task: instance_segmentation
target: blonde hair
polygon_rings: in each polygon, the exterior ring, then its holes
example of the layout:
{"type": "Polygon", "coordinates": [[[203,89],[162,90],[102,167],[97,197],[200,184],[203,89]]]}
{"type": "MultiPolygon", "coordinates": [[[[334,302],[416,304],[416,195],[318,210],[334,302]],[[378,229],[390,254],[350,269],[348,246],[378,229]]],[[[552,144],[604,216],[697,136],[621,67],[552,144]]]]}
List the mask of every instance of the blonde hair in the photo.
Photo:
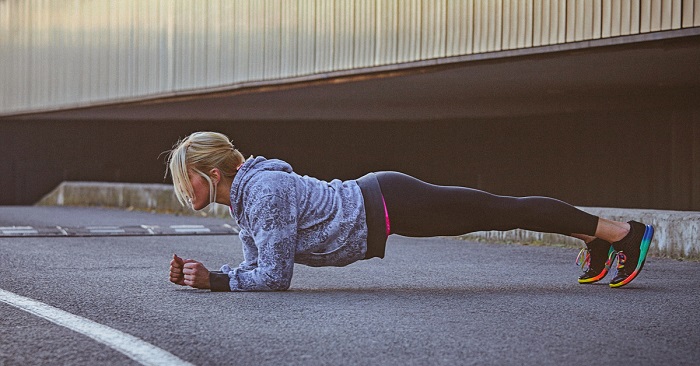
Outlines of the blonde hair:
{"type": "Polygon", "coordinates": [[[223,176],[231,179],[235,176],[237,169],[245,160],[243,156],[234,146],[227,136],[216,132],[196,132],[183,139],[179,140],[167,154],[166,178],[169,170],[172,176],[175,194],[179,202],[183,205],[192,208],[193,188],[188,175],[188,169],[200,175],[209,182],[210,190],[210,204],[216,200],[216,190],[208,174],[213,168],[218,168],[223,176]]]}

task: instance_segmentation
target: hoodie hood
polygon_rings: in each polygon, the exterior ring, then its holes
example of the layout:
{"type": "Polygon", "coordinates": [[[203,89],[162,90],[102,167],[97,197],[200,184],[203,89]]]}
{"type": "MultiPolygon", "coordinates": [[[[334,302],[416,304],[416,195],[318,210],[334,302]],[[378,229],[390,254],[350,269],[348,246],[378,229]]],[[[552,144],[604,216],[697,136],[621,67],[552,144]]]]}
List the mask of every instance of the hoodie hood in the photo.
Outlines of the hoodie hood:
{"type": "Polygon", "coordinates": [[[284,161],[276,159],[267,159],[261,156],[248,158],[240,168],[237,173],[232,184],[230,193],[231,203],[231,209],[234,217],[239,218],[242,211],[242,200],[244,192],[244,188],[249,181],[255,177],[257,173],[264,172],[274,172],[293,173],[293,169],[291,165],[284,161]]]}

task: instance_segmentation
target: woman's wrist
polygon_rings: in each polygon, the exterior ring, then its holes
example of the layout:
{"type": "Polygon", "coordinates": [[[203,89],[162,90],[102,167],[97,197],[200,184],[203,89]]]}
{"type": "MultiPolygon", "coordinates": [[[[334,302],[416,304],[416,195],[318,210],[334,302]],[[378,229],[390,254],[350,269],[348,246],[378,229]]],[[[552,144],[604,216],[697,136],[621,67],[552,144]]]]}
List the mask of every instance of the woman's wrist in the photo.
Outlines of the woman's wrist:
{"type": "Polygon", "coordinates": [[[230,291],[230,279],[227,273],[224,273],[220,271],[210,271],[209,276],[210,287],[211,291],[216,292],[226,292],[230,291]]]}

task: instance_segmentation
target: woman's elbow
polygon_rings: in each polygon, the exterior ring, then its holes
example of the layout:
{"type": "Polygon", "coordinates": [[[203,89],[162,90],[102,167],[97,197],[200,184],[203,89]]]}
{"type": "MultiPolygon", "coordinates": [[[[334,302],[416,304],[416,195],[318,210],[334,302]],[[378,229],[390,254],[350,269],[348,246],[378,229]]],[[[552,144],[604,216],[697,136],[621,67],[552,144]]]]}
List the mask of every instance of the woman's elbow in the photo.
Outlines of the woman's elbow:
{"type": "Polygon", "coordinates": [[[283,291],[289,289],[291,282],[291,277],[283,276],[278,277],[268,277],[264,284],[271,290],[274,291],[283,291]]]}

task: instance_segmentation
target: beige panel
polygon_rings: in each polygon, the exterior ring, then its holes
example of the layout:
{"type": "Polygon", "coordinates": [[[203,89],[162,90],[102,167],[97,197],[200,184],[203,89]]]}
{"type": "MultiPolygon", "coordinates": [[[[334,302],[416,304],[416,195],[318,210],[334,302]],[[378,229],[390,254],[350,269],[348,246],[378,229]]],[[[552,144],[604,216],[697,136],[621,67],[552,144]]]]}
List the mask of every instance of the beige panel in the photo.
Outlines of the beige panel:
{"type": "Polygon", "coordinates": [[[663,20],[662,18],[663,0],[651,0],[650,19],[651,17],[650,26],[650,31],[658,31],[662,29],[662,24],[663,20]]]}
{"type": "Polygon", "coordinates": [[[299,5],[297,22],[298,22],[298,53],[297,57],[298,67],[297,75],[303,75],[312,74],[316,68],[315,62],[316,62],[315,52],[316,46],[316,34],[315,30],[316,16],[316,4],[314,0],[300,0],[299,5]]]}
{"type": "Polygon", "coordinates": [[[682,0],[672,0],[672,13],[671,28],[674,29],[679,29],[681,28],[682,20],[682,0]]]}
{"type": "Polygon", "coordinates": [[[397,62],[405,62],[414,59],[420,48],[420,16],[419,0],[404,0],[399,3],[398,17],[397,22],[398,31],[397,54],[397,62]]]}
{"type": "Polygon", "coordinates": [[[502,47],[505,49],[513,49],[532,46],[532,16],[532,0],[509,0],[511,1],[504,1],[501,11],[502,17],[498,11],[494,11],[494,17],[492,21],[503,18],[503,24],[498,28],[503,28],[502,35],[502,47]]]}
{"type": "Polygon", "coordinates": [[[682,21],[681,26],[684,27],[692,27],[693,25],[693,10],[694,0],[683,0],[682,9],[682,21]]]}
{"type": "Polygon", "coordinates": [[[374,36],[374,32],[376,20],[376,13],[373,0],[357,0],[355,3],[355,26],[354,61],[355,67],[368,67],[374,65],[376,41],[374,36]]]}
{"type": "Polygon", "coordinates": [[[640,32],[642,33],[651,32],[651,4],[652,0],[641,0],[640,11],[640,32]]]}
{"type": "MultiPolygon", "coordinates": [[[[34,20],[28,30],[31,35],[29,40],[33,49],[25,60],[27,69],[31,77],[23,82],[29,86],[26,97],[28,102],[32,104],[54,99],[58,96],[45,86],[47,80],[53,79],[52,75],[56,70],[51,70],[50,64],[45,61],[50,58],[53,62],[57,61],[58,49],[51,46],[53,39],[49,16],[51,5],[46,2],[39,2],[31,9],[34,20]]],[[[16,47],[17,45],[12,46],[5,42],[18,36],[16,25],[17,19],[6,19],[0,14],[0,22],[12,22],[16,24],[10,28],[14,29],[12,34],[7,34],[0,23],[0,48],[8,47],[16,47]]],[[[1,57],[0,78],[3,71],[14,72],[12,65],[13,57],[1,57]]],[[[2,84],[7,83],[4,78],[0,82],[0,101],[3,94],[10,93],[15,94],[14,90],[3,91],[2,84]]],[[[20,76],[7,73],[6,77],[14,79],[20,76]]],[[[22,62],[20,58],[14,58],[15,62],[22,62]]],[[[90,44],[94,44],[90,38],[90,44]]]]}
{"type": "Polygon", "coordinates": [[[432,26],[431,28],[432,32],[432,44],[431,51],[429,58],[445,57],[446,53],[446,28],[447,0],[434,0],[432,6],[431,17],[430,15],[432,26]]]}
{"type": "Polygon", "coordinates": [[[637,0],[626,0],[630,3],[629,9],[630,7],[630,34],[638,34],[640,31],[640,2],[637,0]]]}
{"type": "MultiPolygon", "coordinates": [[[[498,51],[502,49],[502,38],[503,18],[502,20],[503,8],[502,1],[498,0],[493,0],[489,2],[489,42],[488,51],[498,51]]],[[[533,0],[525,0],[530,2],[533,0]]]]}
{"type": "Polygon", "coordinates": [[[421,6],[420,17],[420,48],[419,59],[425,59],[430,58],[434,53],[434,44],[435,40],[434,29],[435,25],[434,18],[434,1],[427,0],[429,1],[422,1],[420,5],[421,6]]]}
{"type": "Polygon", "coordinates": [[[622,2],[625,0],[613,0],[611,11],[611,31],[610,36],[612,37],[619,36],[624,33],[625,26],[625,22],[623,19],[622,2]]]}
{"type": "Polygon", "coordinates": [[[377,12],[376,40],[377,39],[374,65],[381,65],[395,63],[397,59],[397,9],[397,0],[381,0],[377,2],[376,10],[377,12]]]}
{"type": "Polygon", "coordinates": [[[354,38],[353,37],[354,15],[353,7],[351,1],[341,1],[336,3],[334,14],[334,22],[335,26],[334,33],[334,43],[335,47],[333,63],[333,70],[339,70],[352,68],[354,38]]]}
{"type": "Polygon", "coordinates": [[[484,21],[484,12],[485,12],[482,8],[484,4],[484,0],[474,0],[474,22],[473,49],[474,53],[479,53],[484,52],[485,47],[481,46],[486,43],[484,39],[485,35],[482,29],[482,24],[484,21]]]}
{"type": "Polygon", "coordinates": [[[611,37],[612,28],[611,30],[612,23],[612,2],[615,0],[603,0],[602,4],[601,15],[601,36],[604,38],[611,37]]]}
{"type": "MultiPolygon", "coordinates": [[[[590,33],[591,31],[590,38],[596,39],[601,38],[601,24],[602,0],[593,0],[592,3],[590,15],[591,21],[590,19],[589,23],[591,27],[590,33]]],[[[589,16],[587,12],[587,17],[589,16]]]]}
{"type": "MultiPolygon", "coordinates": [[[[219,1],[220,12],[218,21],[220,25],[219,35],[220,34],[219,68],[220,80],[220,84],[231,84],[233,77],[233,49],[234,39],[232,35],[232,20],[235,16],[234,11],[234,4],[231,2],[219,1]]],[[[164,16],[159,9],[159,20],[162,22],[164,16]]],[[[165,28],[161,22],[161,32],[165,32],[166,26],[165,28]]],[[[160,3],[161,9],[166,3],[160,3]]],[[[162,62],[160,67],[163,67],[162,62]]]]}
{"type": "Polygon", "coordinates": [[[603,5],[601,0],[595,0],[593,3],[593,7],[591,16],[593,17],[593,28],[591,32],[591,37],[596,39],[601,37],[602,15],[602,10],[601,8],[603,5]]]}
{"type": "Polygon", "coordinates": [[[433,0],[431,1],[423,1],[421,11],[421,46],[420,59],[426,59],[445,56],[445,26],[446,0],[433,0]]]}
{"type": "Polygon", "coordinates": [[[316,22],[315,35],[316,39],[315,58],[315,67],[314,72],[318,73],[331,71],[333,66],[333,16],[335,3],[331,1],[321,0],[316,0],[316,22]]]}
{"type": "MultiPolygon", "coordinates": [[[[249,1],[237,1],[235,3],[234,12],[237,17],[233,24],[233,30],[235,35],[234,52],[234,82],[241,82],[247,80],[248,76],[249,63],[248,50],[250,46],[250,32],[249,17],[245,15],[249,14],[249,1]]],[[[180,47],[175,47],[175,50],[180,50],[180,47]]]]}
{"type": "Polygon", "coordinates": [[[532,26],[533,27],[532,40],[532,46],[538,46],[542,45],[542,22],[543,4],[543,0],[534,0],[533,3],[532,26]]]}
{"type": "MultiPolygon", "coordinates": [[[[475,12],[475,17],[478,17],[478,24],[475,22],[475,29],[478,29],[478,40],[475,35],[475,48],[475,52],[489,52],[498,50],[500,46],[501,33],[496,34],[496,19],[501,19],[502,13],[501,2],[499,1],[497,5],[495,0],[479,0],[474,8],[475,12]]],[[[498,29],[501,30],[500,23],[498,29]]]]}
{"type": "Polygon", "coordinates": [[[694,25],[696,26],[700,26],[700,0],[695,0],[694,3],[694,25]]]}
{"type": "MultiPolygon", "coordinates": [[[[159,44],[159,68],[160,78],[159,83],[161,91],[170,91],[174,90],[174,64],[175,20],[175,4],[172,2],[158,2],[159,20],[158,25],[160,31],[159,44]]],[[[233,58],[232,45],[227,43],[228,48],[226,53],[222,52],[222,56],[229,56],[220,62],[225,62],[224,69],[227,73],[225,77],[225,82],[231,82],[233,75],[233,58]]],[[[223,28],[222,32],[227,35],[232,34],[230,27],[230,22],[225,23],[230,28],[223,28]]],[[[108,32],[112,33],[114,29],[110,28],[108,32]]],[[[109,55],[108,60],[108,65],[111,61],[109,55]]],[[[232,40],[231,36],[229,36],[228,40],[232,40]]],[[[232,9],[227,9],[227,11],[232,11],[232,9]]],[[[112,47],[107,47],[111,51],[112,47]]]]}
{"type": "Polygon", "coordinates": [[[464,41],[463,43],[465,48],[464,51],[465,54],[469,54],[474,53],[474,17],[475,19],[474,10],[474,0],[465,0],[464,18],[465,24],[466,33],[464,35],[464,41]]]}
{"type": "Polygon", "coordinates": [[[518,21],[517,12],[517,0],[503,0],[503,17],[502,40],[503,49],[514,49],[517,44],[517,19],[518,21]]]}
{"type": "MultiPolygon", "coordinates": [[[[207,54],[207,82],[203,87],[214,86],[225,84],[222,79],[222,69],[220,56],[222,47],[222,36],[221,32],[222,26],[221,18],[222,10],[222,6],[221,1],[209,1],[208,18],[208,25],[207,29],[208,33],[207,42],[208,49],[207,54]]],[[[159,31],[149,33],[148,39],[153,43],[157,42],[159,35],[159,31]]],[[[151,11],[152,16],[147,22],[151,22],[157,19],[157,11],[151,11]]],[[[159,65],[154,64],[153,74],[155,74],[159,65]]],[[[157,2],[152,1],[148,1],[149,4],[157,4],[157,2]]],[[[157,52],[154,48],[149,53],[157,52]]],[[[280,48],[278,43],[277,52],[279,53],[280,48]]],[[[157,60],[157,57],[153,57],[152,60],[157,60]]],[[[152,94],[158,91],[148,92],[152,94]]]]}
{"type": "Polygon", "coordinates": [[[446,5],[445,14],[446,28],[445,41],[446,45],[445,54],[448,57],[460,54],[460,44],[461,38],[464,32],[462,28],[466,23],[463,17],[465,1],[446,0],[446,5]]]}
{"type": "MultiPolygon", "coordinates": [[[[204,38],[206,30],[206,23],[196,21],[197,15],[204,14],[206,3],[202,2],[192,2],[192,12],[188,16],[187,22],[189,23],[191,32],[190,37],[191,42],[189,47],[183,49],[183,52],[189,51],[192,55],[190,61],[190,74],[191,78],[185,88],[198,88],[204,86],[203,80],[206,78],[206,42],[204,38]]],[[[129,57],[129,75],[134,76],[135,74],[133,67],[132,58],[139,55],[132,49],[126,52],[129,57]]],[[[132,18],[132,23],[130,27],[133,32],[136,32],[140,25],[133,23],[134,16],[136,12],[135,6],[132,5],[130,17],[132,18]]],[[[259,77],[262,78],[263,72],[263,50],[261,47],[258,65],[259,65],[259,77]]],[[[135,89],[130,79],[130,85],[127,89],[133,94],[135,89]]],[[[262,34],[259,36],[262,41],[264,35],[262,34]]],[[[258,17],[263,18],[262,13],[258,17]]],[[[260,44],[264,44],[261,40],[260,44]]]]}
{"type": "Polygon", "coordinates": [[[582,27],[582,34],[579,35],[580,39],[585,40],[593,38],[593,5],[596,0],[589,0],[587,1],[582,1],[582,14],[578,17],[581,19],[582,27]]]}
{"type": "Polygon", "coordinates": [[[632,5],[630,0],[620,0],[620,35],[627,35],[632,33],[632,11],[631,7],[632,5]]]}
{"type": "MultiPolygon", "coordinates": [[[[263,75],[264,79],[275,79],[281,77],[281,50],[282,46],[281,35],[281,0],[264,0],[264,18],[262,24],[264,24],[264,70],[263,75]]],[[[212,13],[211,17],[216,17],[212,13]]]]}
{"type": "Polygon", "coordinates": [[[0,50],[4,50],[5,54],[2,54],[4,67],[0,67],[0,95],[0,111],[1,111],[11,105],[10,97],[11,93],[8,87],[15,80],[10,76],[12,75],[11,70],[13,66],[17,64],[13,56],[16,54],[14,45],[8,40],[13,37],[9,37],[12,28],[11,26],[10,13],[13,9],[10,2],[4,2],[0,1],[0,50]]]}
{"type": "Polygon", "coordinates": [[[249,61],[248,80],[258,81],[264,79],[265,63],[265,1],[249,1],[250,42],[248,50],[249,61]]]}
{"type": "Polygon", "coordinates": [[[671,29],[672,25],[673,13],[673,0],[662,0],[661,19],[661,29],[666,30],[671,29]]]}
{"type": "Polygon", "coordinates": [[[533,14],[533,0],[523,0],[520,4],[518,13],[520,14],[520,23],[518,27],[518,47],[522,48],[525,47],[532,47],[532,40],[533,24],[532,20],[533,14]]]}
{"type": "MultiPolygon", "coordinates": [[[[282,0],[280,6],[280,43],[281,47],[280,54],[280,71],[283,76],[289,77],[297,75],[298,63],[298,57],[299,49],[297,44],[299,39],[299,24],[298,20],[299,8],[299,0],[282,0]]],[[[230,1],[223,1],[223,4],[228,4],[230,1]]]]}
{"type": "Polygon", "coordinates": [[[681,0],[662,0],[661,13],[661,29],[663,30],[676,29],[680,28],[681,20],[681,0]]]}
{"type": "Polygon", "coordinates": [[[464,37],[465,41],[461,43],[466,47],[463,53],[470,54],[474,53],[474,46],[473,42],[474,38],[474,21],[475,17],[474,10],[474,2],[480,0],[466,0],[466,8],[465,17],[466,25],[465,23],[466,32],[464,37]]]}
{"type": "Polygon", "coordinates": [[[574,20],[575,18],[574,35],[574,40],[579,41],[586,39],[586,29],[588,28],[586,22],[586,5],[590,0],[574,0],[576,8],[575,9],[574,20]]]}
{"type": "MultiPolygon", "coordinates": [[[[110,96],[118,95],[118,84],[119,76],[117,71],[118,67],[118,48],[116,47],[119,34],[116,30],[118,26],[116,13],[120,3],[110,2],[108,12],[110,14],[106,23],[109,29],[109,33],[107,37],[108,51],[108,66],[111,71],[107,78],[107,91],[110,96]]],[[[176,39],[174,35],[174,25],[176,21],[176,3],[170,3],[173,9],[172,16],[173,18],[163,24],[168,30],[168,39],[169,55],[170,59],[168,65],[169,75],[175,75],[177,66],[175,62],[174,52],[176,39]]],[[[64,38],[60,36],[57,30],[52,40],[58,49],[62,49],[61,44],[64,38]]],[[[52,92],[58,92],[62,82],[59,77],[51,81],[57,84],[52,85],[52,92]]],[[[64,53],[57,50],[55,54],[57,58],[56,62],[58,66],[63,64],[64,53]]],[[[169,88],[175,89],[176,87],[174,79],[170,79],[169,88]]],[[[58,4],[56,1],[52,7],[51,11],[56,12],[59,10],[55,8],[58,4]]],[[[57,100],[51,100],[52,104],[57,100]]]]}
{"type": "MultiPolygon", "coordinates": [[[[34,103],[38,96],[35,91],[38,83],[37,78],[33,77],[35,66],[37,61],[31,49],[34,48],[37,42],[37,29],[40,25],[34,22],[35,16],[33,16],[35,9],[31,3],[27,3],[22,12],[22,22],[30,25],[30,29],[25,29],[23,32],[22,43],[30,47],[22,54],[22,66],[21,68],[24,81],[22,91],[23,96],[22,98],[25,103],[34,103]]],[[[77,75],[78,89],[82,95],[82,79],[81,75],[77,75]]],[[[76,31],[77,36],[81,37],[77,43],[78,44],[82,43],[82,34],[76,31]]],[[[82,67],[82,56],[75,59],[82,67]]],[[[75,22],[80,22],[82,17],[78,16],[75,22]]],[[[80,15],[79,11],[77,14],[80,15]]]]}
{"type": "Polygon", "coordinates": [[[567,19],[567,2],[570,0],[559,0],[558,9],[559,7],[558,16],[558,29],[559,33],[557,39],[557,43],[562,43],[566,42],[567,38],[567,31],[568,31],[566,23],[567,19]]]}
{"type": "Polygon", "coordinates": [[[566,32],[566,42],[572,42],[576,41],[575,37],[576,33],[576,20],[577,6],[578,0],[566,0],[566,18],[565,22],[566,32]]]}
{"type": "Polygon", "coordinates": [[[578,41],[585,39],[585,31],[586,27],[585,10],[587,1],[583,0],[575,0],[575,18],[574,16],[575,22],[575,40],[578,41]]]}
{"type": "Polygon", "coordinates": [[[545,0],[545,7],[544,5],[545,12],[542,17],[547,19],[543,21],[545,25],[547,21],[550,26],[543,26],[543,44],[554,44],[559,43],[559,30],[560,26],[559,19],[559,12],[560,14],[559,4],[562,0],[545,0]]]}

